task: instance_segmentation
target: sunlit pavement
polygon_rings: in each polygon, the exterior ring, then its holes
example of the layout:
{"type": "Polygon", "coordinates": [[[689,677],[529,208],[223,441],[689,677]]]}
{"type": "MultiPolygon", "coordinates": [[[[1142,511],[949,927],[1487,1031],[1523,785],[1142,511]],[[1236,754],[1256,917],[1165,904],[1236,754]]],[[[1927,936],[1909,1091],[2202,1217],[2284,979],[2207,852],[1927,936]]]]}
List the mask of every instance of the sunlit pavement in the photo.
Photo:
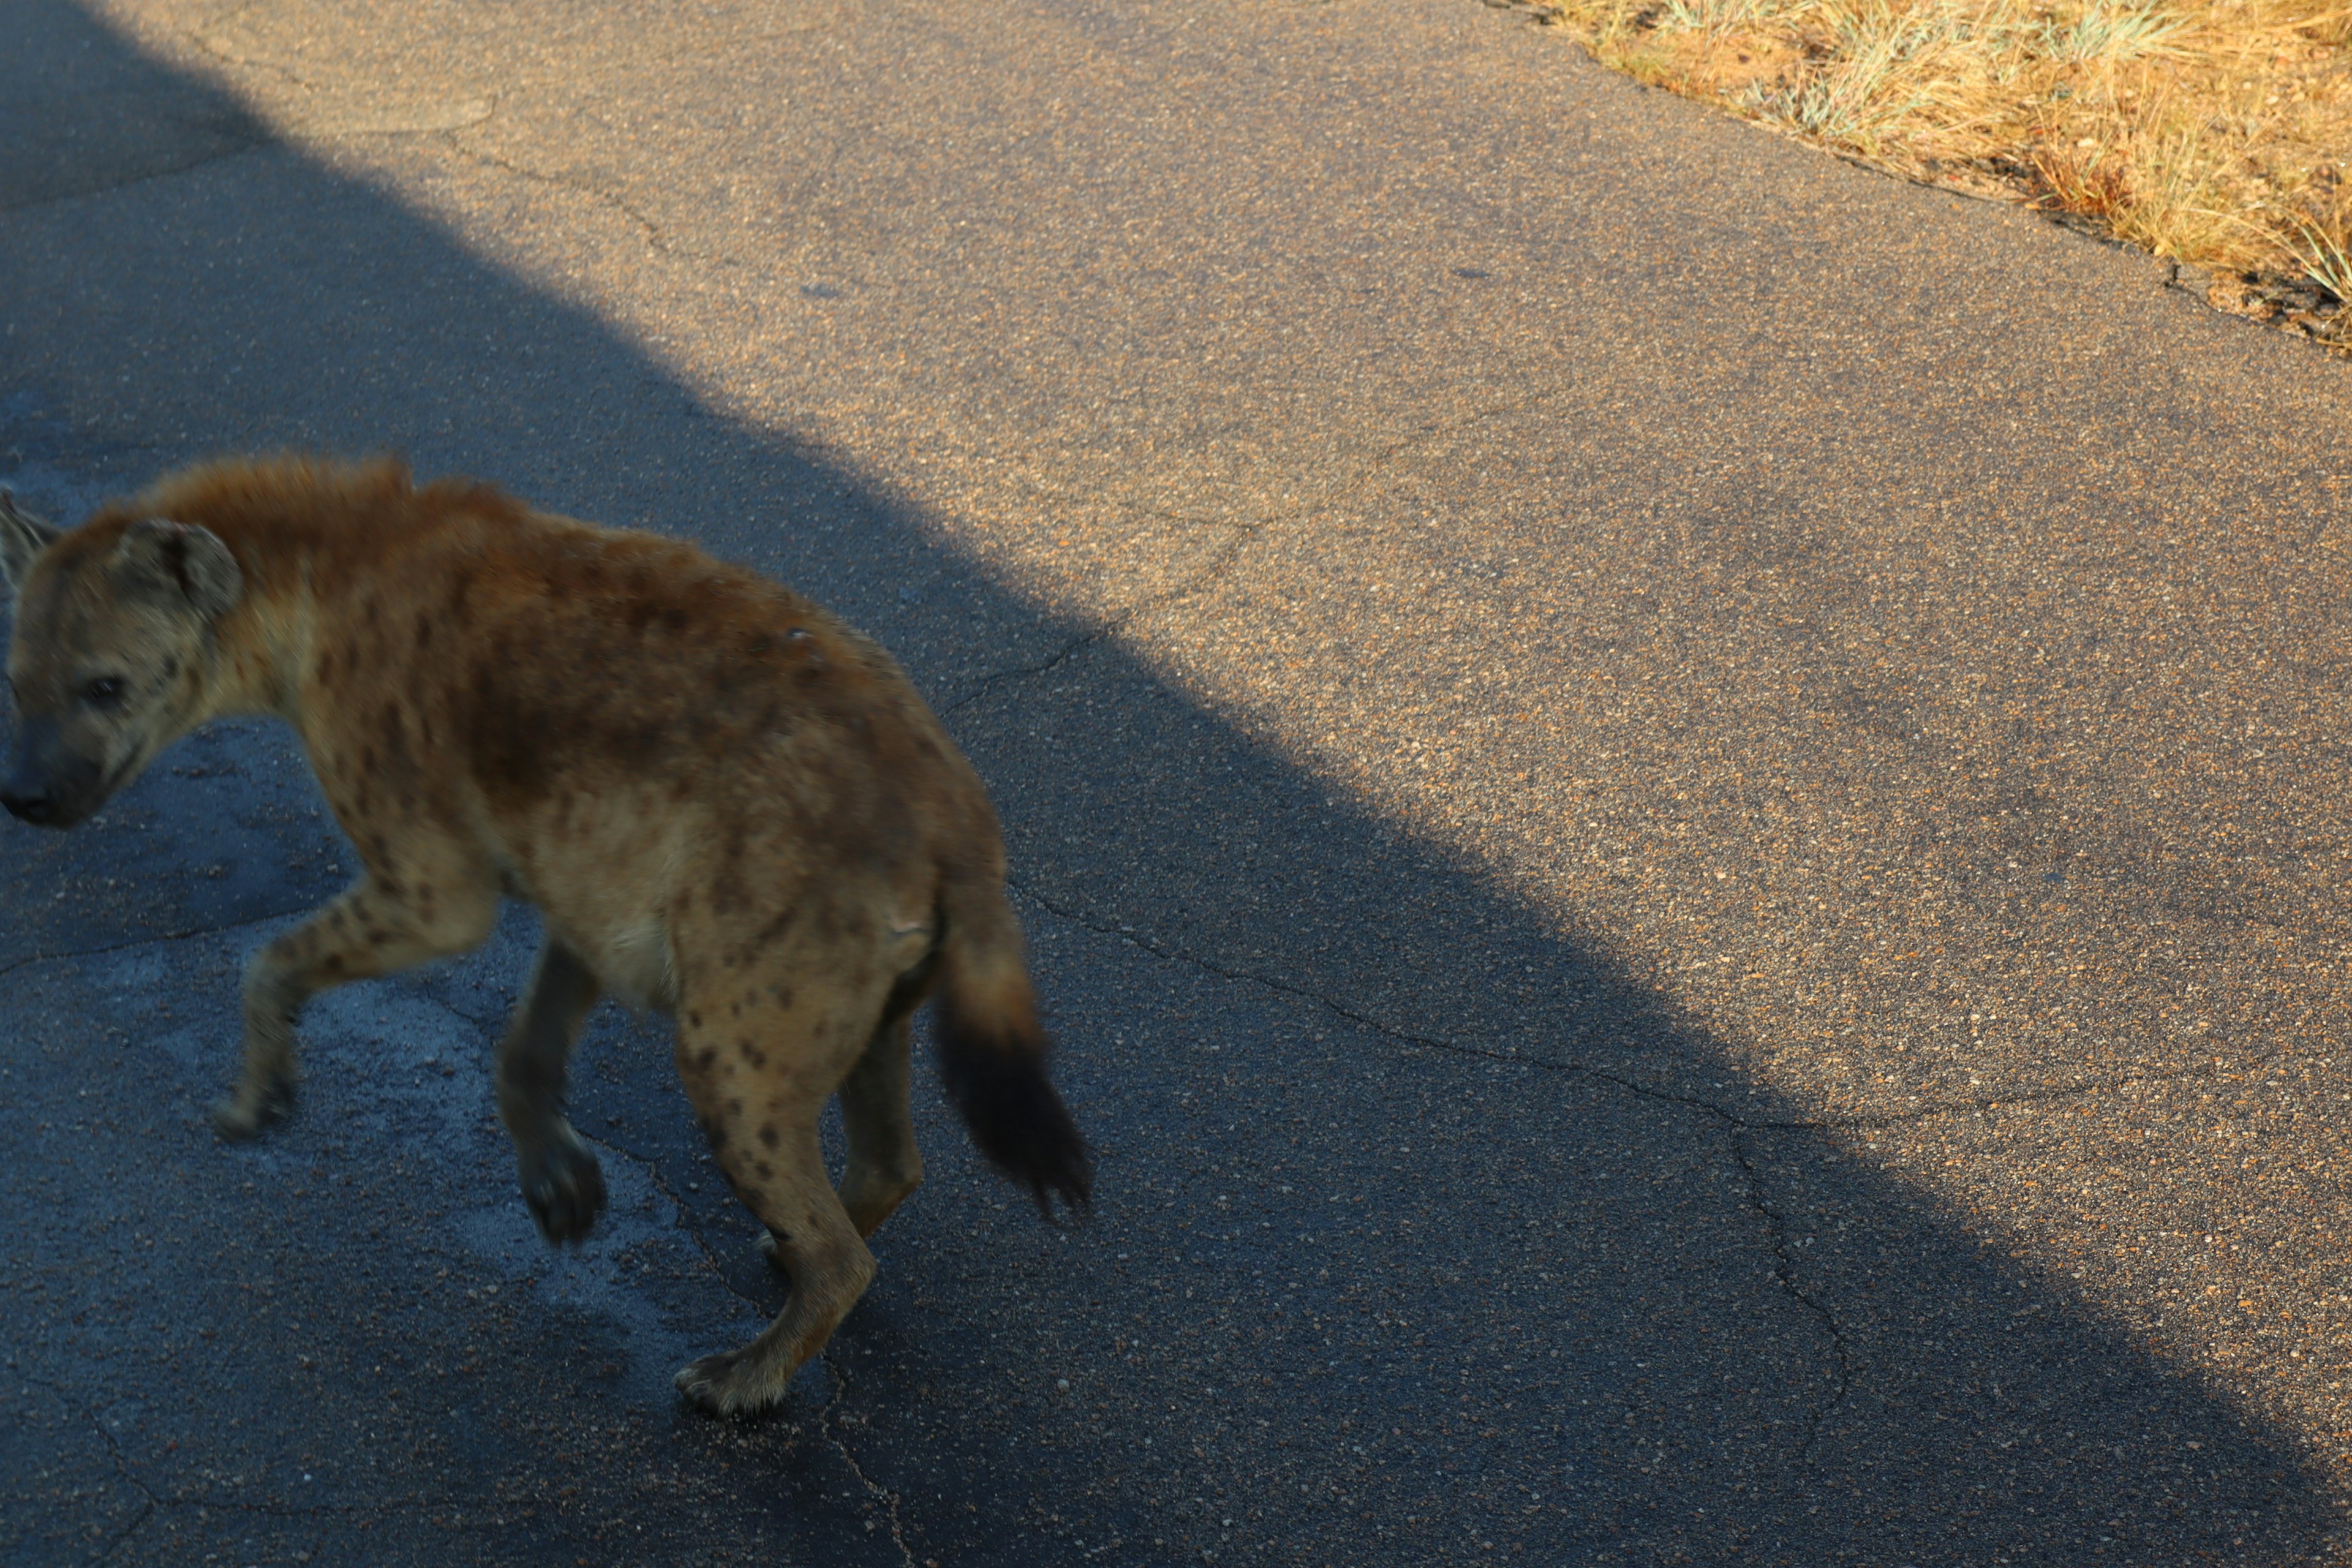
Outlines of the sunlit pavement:
{"type": "Polygon", "coordinates": [[[573,1095],[614,1197],[591,1244],[558,1257],[531,1230],[491,1108],[486,1060],[533,942],[524,910],[474,959],[317,1005],[299,1119],[256,1146],[218,1145],[202,1110],[230,1075],[243,958],[351,869],[283,731],[235,725],[189,742],[87,828],[0,835],[6,1336],[0,1554],[21,1563],[2013,1563],[2339,1562],[2347,1476],[2345,1004],[2345,367],[2166,290],[2159,268],[2009,213],[1882,179],[1605,74],[1527,19],[1457,0],[1309,4],[216,5],[17,0],[0,127],[0,479],[56,516],[213,450],[392,447],[589,518],[683,533],[795,583],[883,637],[943,712],[999,798],[1069,1098],[1101,1150],[1098,1212],[1056,1232],[980,1167],[926,1077],[917,1096],[932,1179],[877,1238],[878,1281],[773,1419],[719,1425],[678,1407],[670,1371],[748,1335],[782,1299],[698,1145],[653,1022],[598,1013],[573,1095]]]}

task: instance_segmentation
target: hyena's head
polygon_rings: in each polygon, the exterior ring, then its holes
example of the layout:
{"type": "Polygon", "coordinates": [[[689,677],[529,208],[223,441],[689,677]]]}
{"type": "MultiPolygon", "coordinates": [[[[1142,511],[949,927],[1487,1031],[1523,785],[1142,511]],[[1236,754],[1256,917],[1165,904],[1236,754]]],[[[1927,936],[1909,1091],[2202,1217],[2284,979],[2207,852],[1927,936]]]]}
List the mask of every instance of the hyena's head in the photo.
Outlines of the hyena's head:
{"type": "Polygon", "coordinates": [[[242,574],[222,540],[206,530],[159,519],[95,521],[73,531],[59,531],[22,512],[0,489],[0,569],[15,594],[16,614],[7,667],[19,721],[15,754],[0,792],[0,805],[25,821],[62,829],[83,821],[198,719],[215,654],[215,626],[243,594],[242,574]]]}

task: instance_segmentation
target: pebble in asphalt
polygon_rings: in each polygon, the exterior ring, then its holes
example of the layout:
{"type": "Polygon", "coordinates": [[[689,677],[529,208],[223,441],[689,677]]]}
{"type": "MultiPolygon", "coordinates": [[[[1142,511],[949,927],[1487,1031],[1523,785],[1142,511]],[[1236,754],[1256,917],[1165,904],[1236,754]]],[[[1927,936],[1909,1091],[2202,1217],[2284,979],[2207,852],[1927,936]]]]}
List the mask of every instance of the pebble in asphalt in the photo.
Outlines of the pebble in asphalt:
{"type": "Polygon", "coordinates": [[[522,910],[472,960],[320,1004],[301,1119],[252,1150],[215,1145],[200,1110],[226,1072],[241,957],[344,875],[344,857],[282,734],[240,725],[193,741],[88,829],[1,840],[11,1316],[0,1549],[26,1562],[1169,1562],[2328,1561],[2344,1493],[2337,1041],[2340,372],[2185,307],[2126,257],[1842,167],[1594,72],[1524,25],[1463,4],[1252,9],[709,7],[625,16],[591,8],[85,7],[28,0],[0,187],[0,450],[8,481],[58,513],[207,449],[393,444],[592,517],[686,531],[808,588],[884,636],[936,699],[1000,795],[1073,1100],[1104,1147],[1101,1212],[1083,1229],[1042,1229],[929,1106],[932,1183],[881,1237],[878,1284],[779,1419],[712,1425],[676,1407],[667,1373],[776,1307],[744,1218],[709,1178],[649,1023],[600,1013],[576,1088],[616,1194],[609,1226],[578,1255],[545,1253],[515,1199],[482,1068],[531,941],[522,910]]]}

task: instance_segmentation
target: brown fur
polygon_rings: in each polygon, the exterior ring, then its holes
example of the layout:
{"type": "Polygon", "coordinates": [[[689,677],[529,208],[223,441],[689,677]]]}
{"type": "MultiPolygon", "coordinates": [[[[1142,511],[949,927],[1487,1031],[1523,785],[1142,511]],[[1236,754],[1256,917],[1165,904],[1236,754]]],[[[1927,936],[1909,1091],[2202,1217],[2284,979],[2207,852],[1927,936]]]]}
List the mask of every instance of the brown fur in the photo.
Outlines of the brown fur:
{"type": "Polygon", "coordinates": [[[244,1077],[215,1115],[225,1137],[253,1136],[292,1102],[295,1013],[318,990],[475,947],[489,931],[500,893],[531,900],[545,915],[546,947],[498,1059],[499,1100],[531,1208],[552,1242],[584,1236],[604,1200],[595,1160],[561,1112],[570,1046],[600,991],[674,1015],[677,1070],[722,1171],[762,1224],[793,1289],[778,1321],[749,1347],[686,1367],[678,1385],[706,1408],[732,1413],[772,1404],[866,1287],[875,1265],[865,1242],[922,1176],[908,1113],[908,1018],[935,989],[948,1085],[985,1152],[1037,1193],[1083,1204],[1089,1178],[1084,1144],[1050,1085],[994,815],[973,772],[887,655],[805,599],[675,541],[540,514],[492,489],[452,480],[417,489],[396,463],[338,466],[291,458],[198,467],[58,536],[0,501],[0,564],[19,592],[10,670],[25,721],[5,804],[29,819],[69,826],[190,727],[223,714],[275,712],[294,727],[365,870],[351,890],[259,952],[247,977],[244,1077]],[[820,1158],[817,1114],[839,1092],[850,1153],[837,1193],[820,1158]]]}

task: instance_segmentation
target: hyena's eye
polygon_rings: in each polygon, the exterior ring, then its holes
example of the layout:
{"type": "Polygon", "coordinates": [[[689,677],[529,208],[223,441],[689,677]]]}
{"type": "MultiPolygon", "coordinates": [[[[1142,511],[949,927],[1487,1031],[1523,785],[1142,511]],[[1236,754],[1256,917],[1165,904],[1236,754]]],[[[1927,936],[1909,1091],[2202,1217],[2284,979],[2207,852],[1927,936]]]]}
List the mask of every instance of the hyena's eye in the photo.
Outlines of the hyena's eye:
{"type": "Polygon", "coordinates": [[[82,689],[82,698],[92,707],[103,710],[120,706],[127,691],[127,683],[121,678],[109,677],[94,679],[85,684],[82,689]]]}

